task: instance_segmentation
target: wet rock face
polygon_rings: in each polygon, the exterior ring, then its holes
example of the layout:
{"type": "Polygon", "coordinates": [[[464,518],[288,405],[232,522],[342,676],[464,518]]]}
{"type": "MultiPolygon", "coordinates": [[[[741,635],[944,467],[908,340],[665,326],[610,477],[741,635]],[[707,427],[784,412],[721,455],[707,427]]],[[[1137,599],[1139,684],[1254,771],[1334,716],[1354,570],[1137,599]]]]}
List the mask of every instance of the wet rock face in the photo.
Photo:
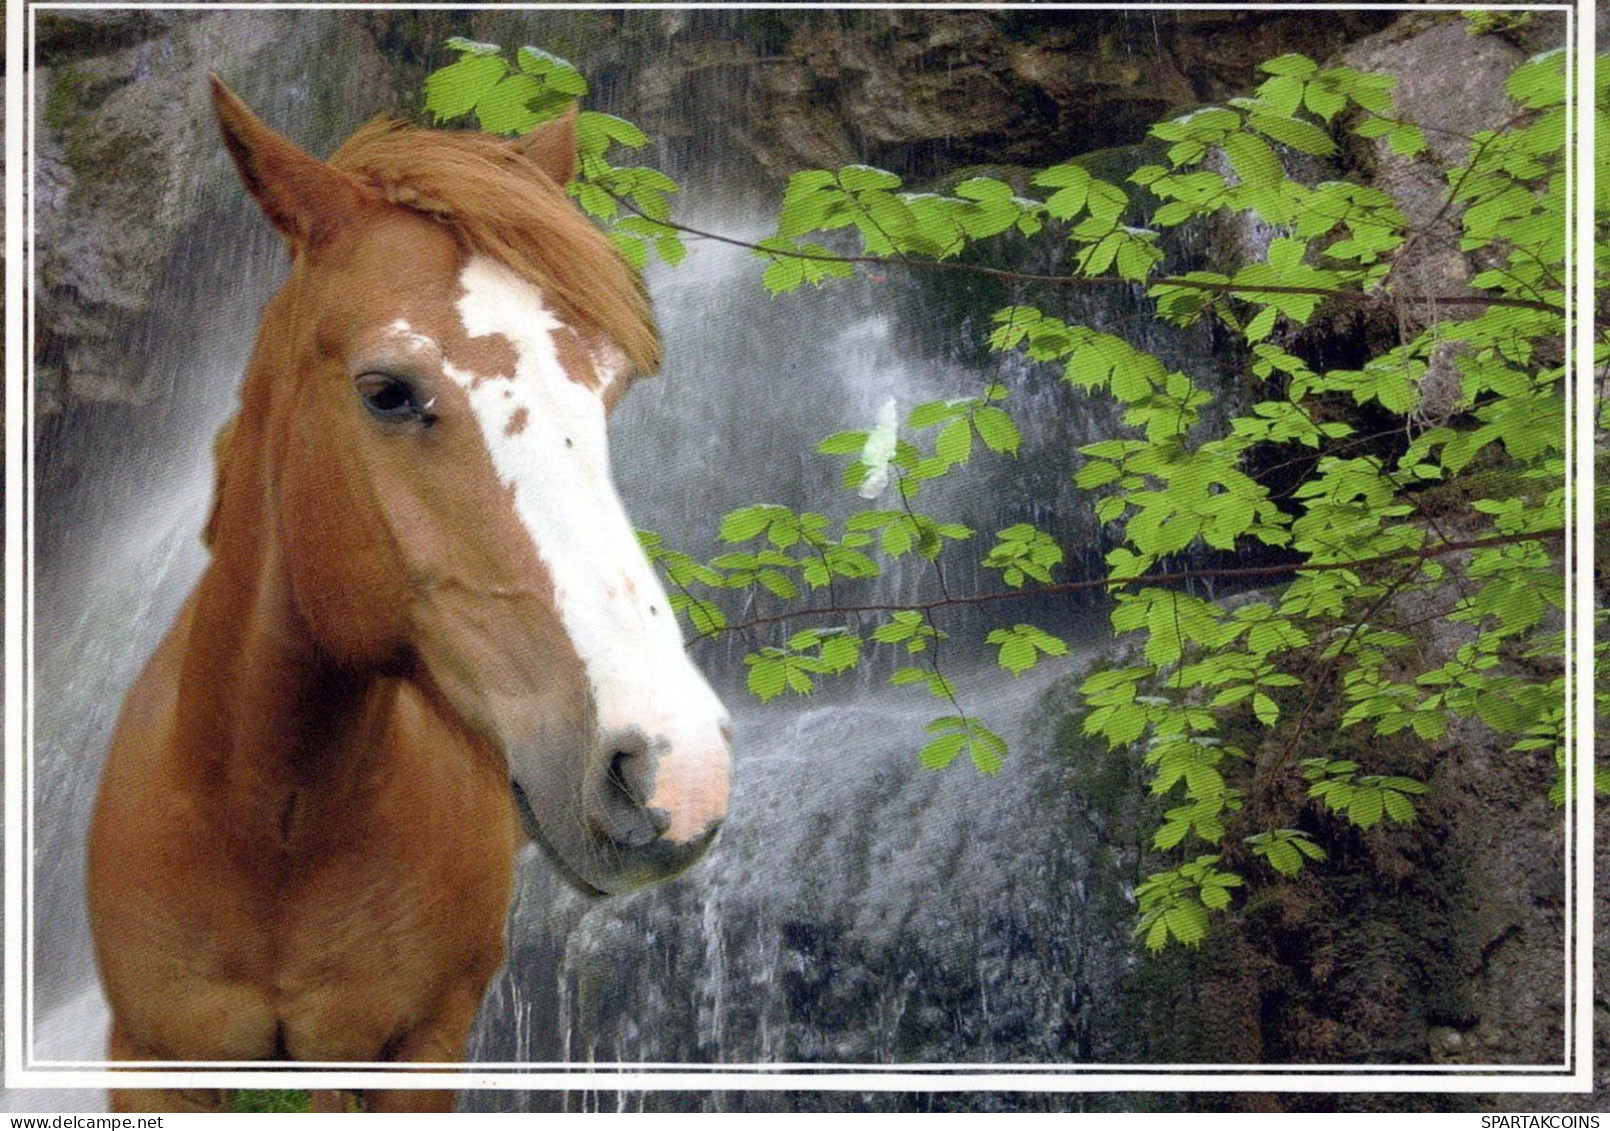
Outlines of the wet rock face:
{"type": "Polygon", "coordinates": [[[370,41],[347,21],[297,19],[294,13],[184,14],[179,13],[64,11],[40,15],[36,199],[39,311],[37,388],[41,413],[52,414],[69,405],[100,402],[145,404],[164,391],[164,374],[143,367],[136,348],[147,323],[163,314],[152,310],[166,273],[182,266],[186,241],[208,238],[203,219],[235,194],[236,181],[217,141],[205,76],[214,70],[231,82],[267,117],[314,148],[390,105],[394,96],[387,69],[370,41]],[[308,53],[341,60],[319,75],[303,75],[308,53]]]}
{"type": "MultiPolygon", "coordinates": [[[[911,747],[931,711],[895,692],[798,710],[739,713],[734,813],[711,855],[677,881],[621,898],[595,900],[566,887],[542,866],[526,867],[512,929],[510,966],[488,994],[473,1047],[476,1059],[593,1062],[852,1065],[1052,1063],[1115,1058],[1113,1015],[1130,945],[1122,886],[1094,875],[1110,861],[1059,740],[1074,684],[985,672],[969,678],[1013,747],[1010,769],[987,777],[962,761],[939,773],[916,769],[911,747]]],[[[766,1109],[781,1098],[757,1096],[643,1097],[648,1106],[766,1109]]],[[[541,1108],[552,1098],[484,1093],[465,1099],[474,1108],[541,1108]]]]}
{"type": "MultiPolygon", "coordinates": [[[[1556,1055],[1562,910],[1556,813],[1542,800],[1548,777],[1478,734],[1461,731],[1405,771],[1431,773],[1437,799],[1416,829],[1338,847],[1321,879],[1271,889],[1199,953],[1141,959],[1128,936],[1151,804],[1136,768],[1083,744],[1069,687],[1018,703],[1013,759],[999,775],[920,772],[912,754],[926,720],[876,708],[783,714],[744,736],[732,820],[713,856],[674,884],[603,903],[575,893],[538,862],[524,869],[508,972],[491,990],[474,1052],[483,1059],[783,1062],[1418,1060],[1436,1063],[1544,1062],[1556,1055]]],[[[408,107],[447,34],[550,45],[588,73],[599,106],[632,116],[665,145],[654,157],[690,185],[771,196],[793,168],[867,160],[915,179],[977,161],[1047,164],[1079,151],[1134,142],[1159,116],[1245,90],[1257,62],[1293,49],[1326,59],[1391,13],[1228,12],[1044,13],[676,12],[657,13],[204,13],[53,13],[42,26],[38,180],[42,412],[98,402],[156,402],[145,420],[169,411],[165,373],[144,366],[141,344],[171,309],[189,310],[223,279],[190,280],[187,245],[215,238],[217,216],[250,211],[214,138],[203,75],[216,68],[272,122],[321,153],[372,113],[408,107]]],[[[1472,40],[1458,21],[1418,25],[1357,45],[1348,60],[1406,75],[1404,111],[1430,121],[1455,108],[1481,128],[1488,104],[1463,105],[1465,79],[1548,44],[1472,40]]],[[[650,1107],[844,1107],[842,1097],[757,1095],[637,1098],[650,1107]]],[[[1075,1098],[928,1098],[930,1107],[1074,1106],[1075,1098]]],[[[1435,169],[1386,169],[1381,172],[1432,209],[1435,169]]],[[[716,426],[695,422],[674,449],[684,467],[716,426]]],[[[468,1103],[542,1107],[548,1099],[484,1092],[468,1103]]],[[[1610,948],[1609,900],[1599,898],[1598,959],[1610,948]]],[[[1469,277],[1468,264],[1446,259],[1436,287],[1469,277]]],[[[1610,883],[1610,838],[1600,836],[1599,882],[1610,883]]],[[[917,1106],[885,1095],[858,1106],[917,1106]]],[[[61,886],[77,907],[78,881],[61,886]]]]}
{"type": "Polygon", "coordinates": [[[148,403],[163,392],[163,374],[146,371],[128,356],[183,238],[205,238],[195,222],[234,186],[215,141],[204,79],[216,69],[267,117],[315,148],[326,148],[374,112],[412,110],[424,71],[447,60],[441,40],[460,32],[508,43],[549,43],[593,76],[595,105],[631,114],[661,146],[660,159],[695,187],[769,196],[794,169],[863,161],[918,180],[976,162],[1049,164],[1077,152],[1135,142],[1161,115],[1244,88],[1257,61],[1287,49],[1322,57],[1390,16],[1340,12],[1323,21],[1283,13],[698,12],[638,13],[213,13],[57,11],[40,16],[38,98],[39,408],[46,416],[85,402],[148,403]]]}
{"type": "MultiPolygon", "coordinates": [[[[1468,137],[1503,123],[1515,110],[1504,94],[1504,78],[1528,56],[1519,48],[1494,36],[1471,36],[1462,23],[1440,23],[1407,36],[1374,36],[1345,51],[1342,61],[1363,71],[1401,76],[1393,97],[1397,108],[1410,120],[1437,124],[1442,129],[1426,132],[1428,157],[1407,159],[1394,153],[1382,138],[1370,143],[1375,185],[1392,194],[1412,226],[1422,233],[1406,251],[1395,273],[1399,291],[1407,296],[1469,294],[1468,281],[1479,267],[1460,251],[1459,210],[1444,208],[1447,191],[1444,169],[1467,158],[1468,137]]],[[[1417,331],[1437,316],[1421,303],[1400,300],[1395,312],[1405,326],[1417,331]]]]}
{"type": "MultiPolygon", "coordinates": [[[[1144,1052],[1138,1059],[1197,1059],[1226,1046],[1270,1061],[1495,1065],[1558,1063],[1562,1045],[1566,922],[1564,814],[1547,800],[1555,769],[1550,758],[1513,752],[1508,741],[1477,724],[1459,721],[1433,743],[1396,738],[1372,743],[1371,757],[1428,782],[1432,789],[1414,826],[1375,829],[1369,837],[1328,827],[1330,860],[1313,874],[1252,893],[1236,918],[1219,926],[1198,954],[1172,953],[1143,962],[1126,984],[1133,1001],[1122,1027],[1144,1052]],[[1206,1022],[1232,1013],[1235,1001],[1244,1003],[1242,1040],[1229,1046],[1206,1022]],[[1176,1025],[1155,1022],[1169,1005],[1197,999],[1176,1025]]],[[[1529,24],[1515,43],[1468,33],[1463,22],[1418,17],[1346,49],[1339,62],[1402,78],[1393,97],[1402,117],[1450,132],[1427,131],[1429,153],[1409,160],[1371,143],[1345,156],[1374,183],[1394,194],[1413,225],[1427,230],[1408,247],[1397,270],[1401,302],[1387,315],[1395,332],[1423,327],[1437,313],[1411,300],[1424,294],[1457,294],[1479,266],[1458,250],[1457,211],[1443,208],[1448,166],[1464,158],[1469,135],[1502,123],[1515,111],[1503,95],[1503,78],[1529,54],[1559,45],[1561,25],[1529,24]]],[[[1469,633],[1436,617],[1434,595],[1405,619],[1422,623],[1427,664],[1454,655],[1469,633]]],[[[1383,1097],[1281,1097],[1290,1110],[1406,1110],[1383,1097]]],[[[1419,1110],[1502,1110],[1501,1097],[1448,1100],[1425,1096],[1413,1100],[1419,1110]]],[[[1544,1110],[1596,1110],[1603,1097],[1530,1097],[1525,1104],[1544,1110]]],[[[1306,819],[1301,788],[1271,801],[1290,822],[1306,819]]],[[[1596,911],[1597,966],[1604,967],[1603,932],[1610,919],[1601,876],[1596,911]]],[[[1354,733],[1324,725],[1332,756],[1347,757],[1354,733]]],[[[1321,334],[1345,341],[1346,326],[1322,322],[1304,331],[1305,349],[1321,334]]],[[[1601,860],[1610,823],[1601,805],[1597,825],[1601,860]]],[[[1597,1040],[1601,1059],[1608,1039],[1601,1000],[1597,1040]]]]}
{"type": "Polygon", "coordinates": [[[1175,110],[1243,91],[1258,61],[1291,49],[1324,58],[1350,40],[1391,21],[1379,13],[1329,13],[1326,21],[1279,13],[1144,12],[881,12],[752,13],[740,22],[720,13],[686,13],[640,81],[642,121],[652,134],[698,152],[716,131],[733,158],[774,181],[799,168],[863,161],[921,180],[974,163],[1052,163],[1071,154],[1137,142],[1151,123],[1175,110]]]}

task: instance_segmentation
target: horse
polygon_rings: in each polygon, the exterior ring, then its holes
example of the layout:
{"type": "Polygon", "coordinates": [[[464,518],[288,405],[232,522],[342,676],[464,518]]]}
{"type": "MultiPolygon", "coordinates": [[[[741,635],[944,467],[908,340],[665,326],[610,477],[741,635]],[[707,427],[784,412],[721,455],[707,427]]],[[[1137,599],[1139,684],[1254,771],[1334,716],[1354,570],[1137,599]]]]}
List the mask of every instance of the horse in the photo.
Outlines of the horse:
{"type": "MultiPolygon", "coordinates": [[[[123,702],[97,797],[88,843],[88,897],[96,955],[109,1006],[112,1061],[459,1062],[486,985],[502,964],[516,853],[531,836],[573,882],[609,895],[677,874],[706,851],[727,812],[731,731],[722,703],[686,655],[670,602],[639,545],[610,476],[605,419],[634,379],[656,369],[661,346],[639,278],[564,193],[578,161],[574,111],[515,140],[375,120],[322,162],[271,129],[214,75],[211,95],[223,140],[243,183],[290,250],[289,278],[266,306],[232,421],[218,437],[205,572],[123,702]]],[[[113,1090],[116,1110],[216,1110],[228,1093],[113,1090]]],[[[455,1093],[401,1088],[364,1093],[368,1110],[451,1110],[455,1093]]]]}

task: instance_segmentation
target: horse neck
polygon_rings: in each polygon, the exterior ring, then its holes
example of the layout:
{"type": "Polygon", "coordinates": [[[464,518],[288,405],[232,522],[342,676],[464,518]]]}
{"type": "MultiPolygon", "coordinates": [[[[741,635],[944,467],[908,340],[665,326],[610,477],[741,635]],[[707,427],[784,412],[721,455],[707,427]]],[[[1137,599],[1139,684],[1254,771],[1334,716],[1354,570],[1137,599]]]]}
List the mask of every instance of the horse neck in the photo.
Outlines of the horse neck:
{"type": "Polygon", "coordinates": [[[213,534],[213,557],[196,591],[181,672],[175,736],[179,758],[206,795],[204,804],[231,834],[286,845],[292,837],[291,813],[303,829],[323,812],[335,821],[375,775],[377,738],[387,724],[395,683],[340,666],[320,648],[298,609],[277,541],[278,522],[265,485],[270,481],[260,444],[237,436],[213,534]]]}

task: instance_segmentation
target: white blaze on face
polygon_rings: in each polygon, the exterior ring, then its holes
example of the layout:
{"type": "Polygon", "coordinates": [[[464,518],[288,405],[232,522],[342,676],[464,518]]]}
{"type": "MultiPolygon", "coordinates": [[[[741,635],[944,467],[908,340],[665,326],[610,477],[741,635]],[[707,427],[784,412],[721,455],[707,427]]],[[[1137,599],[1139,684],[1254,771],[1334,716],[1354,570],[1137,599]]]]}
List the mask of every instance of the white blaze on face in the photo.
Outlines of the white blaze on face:
{"type": "MultiPolygon", "coordinates": [[[[726,711],[687,656],[665,593],[642,551],[609,475],[605,408],[599,392],[569,375],[560,360],[554,333],[562,328],[537,288],[486,256],[474,256],[460,274],[459,316],[469,336],[502,335],[518,358],[513,377],[487,377],[444,366],[448,376],[462,386],[476,416],[496,473],[512,491],[514,506],[552,580],[558,614],[590,680],[601,735],[636,729],[661,756],[655,794],[648,803],[669,810],[674,824],[665,833],[672,840],[691,839],[726,808],[726,711]],[[705,781],[720,797],[700,797],[705,781]],[[719,768],[690,764],[719,758],[719,768]]],[[[617,375],[607,371],[599,375],[606,383],[617,375]]]]}
{"type": "Polygon", "coordinates": [[[440,347],[436,340],[413,329],[410,323],[403,319],[397,319],[388,327],[386,336],[394,343],[400,343],[407,348],[427,356],[440,356],[440,347]]]}

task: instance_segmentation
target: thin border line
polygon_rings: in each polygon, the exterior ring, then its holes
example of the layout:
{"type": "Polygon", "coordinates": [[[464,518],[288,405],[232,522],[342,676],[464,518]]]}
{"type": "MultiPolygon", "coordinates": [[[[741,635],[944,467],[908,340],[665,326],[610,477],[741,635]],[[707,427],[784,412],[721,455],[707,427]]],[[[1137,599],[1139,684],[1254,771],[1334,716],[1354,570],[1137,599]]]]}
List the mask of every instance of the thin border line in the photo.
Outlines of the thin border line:
{"type": "Polygon", "coordinates": [[[1573,12],[1572,4],[1530,4],[1354,3],[1175,3],[1148,5],[1113,3],[874,3],[793,3],[782,0],[725,3],[703,2],[671,3],[527,3],[375,2],[343,2],[321,3],[316,0],[289,0],[277,3],[255,3],[232,0],[216,3],[179,2],[75,3],[64,0],[42,0],[28,5],[29,10],[179,10],[212,11],[339,10],[401,10],[636,11],[754,9],[786,11],[837,10],[868,10],[929,11],[966,10],[988,12],[1007,10],[1061,11],[1068,10],[1091,11],[1258,10],[1468,11],[1573,12]]]}
{"type": "MultiPolygon", "coordinates": [[[[1219,1068],[1203,1064],[1161,1065],[1112,1065],[958,1064],[940,1067],[927,1065],[789,1064],[764,1065],[691,1063],[654,1066],[600,1062],[505,1064],[468,1061],[461,1065],[404,1067],[395,1065],[262,1062],[154,1063],[150,1061],[114,1069],[87,1063],[40,1062],[26,1071],[88,1079],[110,1086],[134,1078],[186,1076],[215,1074],[221,1082],[207,1086],[241,1086],[234,1082],[254,1072],[345,1080],[356,1072],[387,1080],[443,1080],[475,1074],[522,1080],[580,1073],[658,1081],[671,1076],[816,1078],[828,1074],[856,1074],[868,1077],[939,1078],[958,1074],[1007,1076],[1013,1079],[1044,1078],[1088,1079],[1109,1076],[1167,1078],[1206,1075],[1227,1079],[1235,1077],[1332,1081],[1390,1076],[1423,1081],[1429,1084],[1472,1079],[1514,1081],[1574,1081],[1575,1069],[1509,1065],[1463,1066],[1389,1066],[1361,1069],[1314,1065],[1236,1065],[1219,1068]]],[[[399,1083],[397,1087],[434,1087],[440,1085],[399,1083]]]]}
{"type": "Polygon", "coordinates": [[[1595,740],[1595,603],[1596,541],[1591,532],[1594,519],[1596,426],[1597,420],[1593,363],[1596,326],[1589,298],[1594,295],[1596,149],[1595,72],[1597,64],[1596,12],[1587,6],[1583,18],[1567,17],[1568,29],[1575,23],[1571,61],[1575,66],[1575,132],[1568,186],[1576,191],[1571,200],[1576,226],[1566,234],[1576,253],[1576,289],[1566,297],[1577,315],[1574,363],[1569,373],[1584,385],[1569,403],[1577,411],[1574,458],[1567,465],[1568,484],[1574,488],[1576,528],[1586,536],[1577,538],[1576,553],[1565,558],[1568,566],[1575,563],[1575,663],[1566,665],[1567,688],[1576,695],[1567,701],[1568,751],[1575,753],[1575,802],[1567,819],[1577,821],[1576,836],[1567,842],[1576,852],[1576,882],[1567,884],[1567,910],[1575,910],[1574,929],[1567,931],[1568,949],[1574,945],[1577,970],[1566,969],[1568,1001],[1574,989],[1576,1056],[1592,1090],[1594,1038],[1594,908],[1598,905],[1595,878],[1595,776],[1597,756],[1595,740]],[[1570,729],[1574,706],[1575,730],[1570,729]]]}
{"type": "Polygon", "coordinates": [[[1001,1074],[963,1068],[945,1075],[906,1072],[864,1073],[839,1068],[812,1075],[726,1069],[705,1072],[686,1069],[657,1075],[628,1070],[610,1072],[574,1065],[562,1072],[494,1074],[470,1064],[461,1072],[398,1073],[369,1070],[326,1072],[273,1069],[232,1072],[144,1071],[94,1072],[30,1072],[18,1083],[37,1088],[283,1088],[421,1090],[568,1090],[673,1091],[770,1090],[899,1092],[904,1091],[1138,1092],[1445,1093],[1504,1093],[1563,1094],[1588,1091],[1572,1077],[1512,1077],[1499,1072],[1478,1076],[1431,1078],[1393,1074],[1295,1078],[1259,1072],[1236,1076],[1197,1070],[1166,1075],[1093,1072],[1087,1075],[1001,1074]]]}
{"type": "MultiPolygon", "coordinates": [[[[15,300],[23,279],[14,255],[20,211],[11,206],[22,190],[7,183],[8,298],[8,358],[26,354],[27,368],[21,391],[8,387],[8,483],[16,484],[19,469],[28,489],[7,496],[7,698],[7,722],[8,754],[6,775],[8,952],[16,955],[19,942],[26,959],[21,970],[7,970],[6,1085],[43,1087],[132,1086],[283,1086],[289,1081],[326,1086],[350,1086],[354,1078],[389,1087],[516,1088],[532,1082],[542,1087],[595,1088],[602,1082],[612,1088],[757,1087],[757,1076],[773,1077],[766,1088],[876,1090],[920,1088],[934,1090],[1118,1091],[1123,1090],[1284,1091],[1559,1091],[1560,1075],[1508,1076],[1514,1072],[1570,1074],[1571,1090],[1591,1091],[1592,1014],[1580,1004],[1591,999],[1591,959],[1571,977],[1572,954],[1591,953],[1593,899],[1575,900],[1577,927],[1585,932],[1581,952],[1573,952],[1574,934],[1566,932],[1566,1030],[1579,1038],[1575,1058],[1567,1035],[1565,1063],[1561,1067],[1404,1065],[1404,1076],[1352,1075],[1372,1071],[1363,1065],[1338,1067],[1237,1065],[1207,1067],[1190,1065],[1145,1066],[1150,1075],[1123,1074],[1119,1065],[1017,1065],[999,1075],[972,1065],[874,1066],[847,1072],[844,1066],[807,1066],[813,1074],[793,1077],[775,1065],[684,1067],[643,1078],[647,1065],[594,1066],[583,1070],[570,1063],[543,1073],[534,1065],[520,1065],[501,1076],[495,1066],[468,1064],[446,1073],[394,1066],[333,1072],[289,1070],[264,1061],[264,1071],[218,1072],[216,1063],[199,1070],[111,1071],[48,1071],[20,1065],[17,1037],[22,1014],[31,1006],[26,984],[32,969],[33,892],[31,870],[21,868],[32,840],[34,793],[21,787],[31,783],[32,736],[31,721],[34,686],[32,618],[36,586],[31,567],[34,536],[32,447],[35,399],[33,334],[17,351],[22,312],[15,300]],[[27,932],[15,912],[15,900],[25,899],[27,932]],[[15,402],[20,396],[24,403],[23,420],[16,419],[15,402]],[[16,739],[20,737],[26,764],[18,765],[16,739]],[[1432,1084],[1430,1088],[1402,1088],[1404,1082],[1432,1084]],[[1303,1088],[1305,1074],[1321,1087],[1303,1088]],[[17,808],[25,805],[27,812],[19,827],[17,808]],[[16,609],[17,596],[25,597],[25,609],[16,609]],[[1225,1075],[1235,1076],[1234,1087],[1226,1087],[1225,1075]],[[1076,1078],[1077,1088],[1067,1087],[1068,1077],[1076,1078]],[[21,688],[20,702],[11,697],[21,688]]],[[[9,169],[26,168],[28,225],[26,267],[31,281],[36,262],[33,179],[36,86],[33,66],[36,25],[32,12],[87,8],[100,10],[250,11],[305,10],[589,10],[655,11],[673,7],[707,10],[727,8],[794,11],[820,9],[927,11],[964,10],[1113,11],[1223,10],[1226,4],[1183,3],[1132,8],[1113,4],[885,4],[859,3],[804,5],[783,3],[595,4],[306,3],[37,3],[8,5],[7,48],[20,42],[20,21],[27,18],[28,52],[7,75],[9,169]],[[26,165],[17,159],[17,85],[25,85],[28,112],[26,165]]],[[[1592,19],[1577,20],[1577,5],[1545,4],[1472,5],[1457,10],[1566,12],[1567,48],[1578,67],[1578,137],[1566,183],[1591,197],[1591,117],[1594,32],[1592,19]]],[[[1577,869],[1567,871],[1565,901],[1569,923],[1577,884],[1592,893],[1593,760],[1578,757],[1576,805],[1567,814],[1567,863],[1575,846],[1577,869]],[[1581,816],[1577,837],[1569,838],[1572,819],[1581,816]],[[1587,851],[1576,843],[1588,836],[1587,851]]],[[[1592,569],[1584,565],[1577,573],[1577,657],[1592,671],[1592,569]],[[1579,625],[1585,617],[1590,627],[1584,634],[1579,625]]],[[[1400,11],[1441,10],[1424,4],[1315,4],[1236,4],[1242,9],[1400,11]]],[[[1591,512],[1592,467],[1577,481],[1576,514],[1579,522],[1591,512]]],[[[1578,452],[1592,450],[1593,416],[1591,410],[1577,412],[1578,452]]],[[[1577,734],[1592,734],[1592,696],[1577,695],[1577,734]]],[[[1591,377],[1592,325],[1578,324],[1578,371],[1585,357],[1591,377]]],[[[1578,255],[1578,293],[1592,293],[1591,255],[1578,255]]],[[[1576,226],[1577,248],[1592,247],[1592,215],[1589,209],[1576,226]]],[[[35,293],[28,287],[28,326],[33,326],[35,293]]],[[[31,1059],[32,1026],[22,1026],[31,1059]]],[[[1591,563],[1592,540],[1575,539],[1585,546],[1591,563]]]]}
{"type": "MultiPolygon", "coordinates": [[[[33,636],[36,584],[32,567],[35,545],[35,467],[37,399],[36,381],[37,297],[33,282],[37,260],[36,181],[33,175],[33,156],[37,151],[37,85],[33,80],[32,62],[36,55],[36,21],[29,20],[26,29],[27,56],[20,61],[25,72],[26,99],[27,183],[26,335],[25,418],[21,423],[26,432],[23,504],[23,554],[28,565],[23,578],[23,611],[18,625],[25,633],[21,667],[22,695],[19,714],[23,717],[27,756],[19,778],[23,813],[17,832],[25,871],[17,878],[26,910],[21,921],[23,959],[20,972],[20,1006],[28,1017],[33,993],[34,949],[34,883],[32,843],[35,814],[33,739],[35,642],[33,636]]],[[[33,1025],[25,1023],[19,1058],[25,1064],[33,1052],[33,1025]]]]}
{"type": "MultiPolygon", "coordinates": [[[[5,29],[7,58],[13,61],[6,75],[6,272],[5,357],[23,359],[22,380],[9,379],[18,366],[8,359],[5,395],[6,410],[5,503],[5,741],[4,806],[6,829],[4,893],[5,901],[5,955],[22,957],[25,932],[20,913],[20,886],[26,873],[20,838],[10,833],[22,825],[24,723],[23,710],[24,568],[30,559],[23,547],[23,498],[31,494],[24,453],[27,429],[23,426],[31,413],[31,352],[24,343],[23,269],[32,261],[31,245],[25,249],[23,232],[33,233],[31,191],[27,193],[29,213],[24,225],[24,185],[31,187],[31,163],[25,163],[22,131],[26,62],[23,13],[15,2],[8,6],[5,29]]],[[[21,960],[5,964],[5,1014],[7,1034],[23,1031],[21,960]]],[[[20,1069],[19,1041],[5,1041],[5,1067],[8,1077],[20,1069]]]]}

